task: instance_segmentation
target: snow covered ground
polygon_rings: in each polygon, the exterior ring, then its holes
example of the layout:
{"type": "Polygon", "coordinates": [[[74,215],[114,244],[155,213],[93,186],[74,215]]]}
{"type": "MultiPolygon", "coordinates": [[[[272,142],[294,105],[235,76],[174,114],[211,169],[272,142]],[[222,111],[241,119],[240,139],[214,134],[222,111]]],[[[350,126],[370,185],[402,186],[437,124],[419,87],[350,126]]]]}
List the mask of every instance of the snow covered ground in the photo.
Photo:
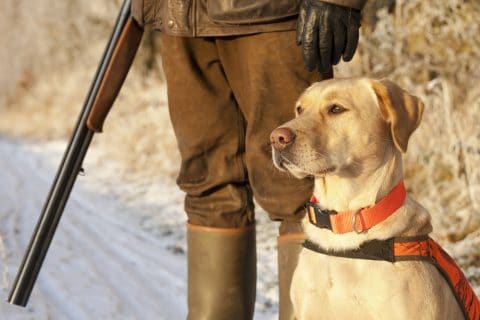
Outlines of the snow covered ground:
{"type": "MultiPolygon", "coordinates": [[[[176,187],[173,180],[162,180],[157,177],[151,181],[139,180],[121,181],[115,163],[105,163],[92,147],[84,164],[86,175],[79,178],[58,228],[27,308],[21,308],[0,302],[0,319],[184,319],[186,315],[186,273],[184,217],[182,206],[183,195],[176,187]]],[[[5,300],[26,247],[65,147],[65,142],[53,142],[37,144],[21,142],[0,137],[0,264],[2,296],[5,300]]],[[[259,253],[258,272],[259,276],[258,293],[255,319],[276,319],[276,280],[275,245],[276,224],[260,217],[258,229],[259,253]]]]}
{"type": "MultiPolygon", "coordinates": [[[[63,216],[27,308],[20,308],[0,301],[0,319],[62,320],[67,319],[184,319],[186,315],[186,277],[185,216],[183,212],[183,194],[178,190],[173,177],[140,177],[134,173],[127,175],[119,171],[123,168],[113,161],[107,161],[93,145],[87,156],[84,166],[87,175],[79,177],[63,216]]],[[[66,141],[34,143],[0,137],[0,271],[2,300],[6,299],[10,287],[41,210],[42,206],[65,147],[66,141]]],[[[277,307],[276,268],[276,243],[277,223],[269,221],[261,210],[257,214],[258,277],[255,319],[276,319],[277,307]]],[[[470,279],[478,279],[480,275],[478,252],[480,245],[480,231],[472,234],[463,241],[445,247],[459,261],[470,279]]],[[[480,291],[478,283],[475,288],[478,295],[480,291]]]]}

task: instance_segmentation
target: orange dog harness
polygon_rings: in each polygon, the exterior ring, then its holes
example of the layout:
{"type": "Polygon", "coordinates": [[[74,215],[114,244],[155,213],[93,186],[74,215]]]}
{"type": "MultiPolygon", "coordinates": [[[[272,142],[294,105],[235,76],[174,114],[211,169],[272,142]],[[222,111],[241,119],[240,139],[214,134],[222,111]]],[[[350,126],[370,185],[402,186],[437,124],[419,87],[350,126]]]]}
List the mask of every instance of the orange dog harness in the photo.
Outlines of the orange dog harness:
{"type": "Polygon", "coordinates": [[[416,260],[425,261],[433,264],[446,280],[453,292],[464,314],[465,320],[480,320],[480,302],[465,276],[461,270],[451,257],[433,240],[427,236],[420,237],[400,238],[393,238],[386,240],[375,240],[367,242],[361,245],[359,249],[339,252],[326,250],[308,240],[305,241],[304,247],[319,253],[334,256],[349,258],[376,260],[388,261],[393,263],[401,261],[416,260]]]}
{"type": "MultiPolygon", "coordinates": [[[[359,249],[346,251],[329,251],[308,240],[304,242],[304,247],[319,253],[333,256],[358,259],[380,260],[392,262],[411,260],[421,260],[433,264],[448,283],[454,294],[466,320],[480,320],[480,302],[461,269],[455,262],[437,243],[427,236],[420,237],[394,238],[383,240],[373,240],[362,244],[359,249]]],[[[330,210],[321,210],[314,195],[306,205],[307,215],[311,223],[320,228],[328,229],[337,234],[352,232],[362,233],[386,219],[402,206],[406,196],[405,186],[401,180],[385,197],[372,206],[355,211],[338,212],[330,210]]]]}
{"type": "MultiPolygon", "coordinates": [[[[393,238],[385,240],[372,240],[361,245],[359,249],[339,252],[326,250],[309,240],[305,240],[304,247],[319,253],[339,257],[387,261],[393,263],[400,261],[415,260],[425,261],[433,264],[447,281],[460,305],[466,320],[480,320],[480,302],[462,271],[451,257],[433,240],[427,236],[399,238],[393,238]]],[[[352,232],[362,233],[391,216],[394,212],[402,206],[406,196],[404,184],[401,180],[392,190],[392,191],[373,206],[355,211],[338,212],[329,210],[324,210],[319,207],[317,200],[314,195],[306,205],[309,221],[317,227],[328,229],[337,234],[352,232]]]]}

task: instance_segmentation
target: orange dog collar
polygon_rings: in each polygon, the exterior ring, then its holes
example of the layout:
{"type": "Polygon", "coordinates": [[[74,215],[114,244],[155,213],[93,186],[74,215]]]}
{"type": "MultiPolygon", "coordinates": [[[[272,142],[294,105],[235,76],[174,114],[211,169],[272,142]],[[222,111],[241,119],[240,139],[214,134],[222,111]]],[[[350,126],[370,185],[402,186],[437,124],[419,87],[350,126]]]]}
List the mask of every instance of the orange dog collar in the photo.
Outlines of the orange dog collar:
{"type": "Polygon", "coordinates": [[[310,222],[320,228],[326,228],[337,234],[353,232],[361,233],[380,223],[386,219],[402,206],[406,196],[406,189],[402,180],[388,194],[373,206],[360,209],[361,210],[339,212],[328,210],[322,210],[318,205],[318,201],[313,195],[306,205],[307,212],[310,222]]]}

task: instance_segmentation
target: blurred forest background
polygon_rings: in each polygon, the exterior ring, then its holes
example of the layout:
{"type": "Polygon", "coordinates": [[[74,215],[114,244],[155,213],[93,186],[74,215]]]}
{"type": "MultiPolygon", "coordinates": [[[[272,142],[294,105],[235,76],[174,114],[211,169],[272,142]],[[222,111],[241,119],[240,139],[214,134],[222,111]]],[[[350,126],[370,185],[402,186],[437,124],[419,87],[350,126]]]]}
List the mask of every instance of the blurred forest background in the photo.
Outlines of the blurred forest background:
{"type": "MultiPolygon", "coordinates": [[[[359,48],[352,63],[338,65],[337,76],[355,76],[388,77],[424,100],[426,108],[422,124],[414,135],[405,158],[406,184],[409,190],[434,216],[435,237],[445,243],[469,239],[469,254],[464,263],[480,265],[480,0],[403,0],[377,1],[371,0],[364,11],[359,48]]],[[[69,137],[121,4],[121,0],[68,1],[38,0],[34,2],[22,0],[2,0],[0,4],[0,49],[0,135],[34,139],[65,139],[69,137]]],[[[104,154],[105,160],[114,159],[121,160],[124,178],[151,176],[175,178],[178,165],[178,156],[175,139],[169,123],[164,79],[158,49],[159,43],[157,33],[147,32],[133,68],[105,126],[103,134],[96,136],[94,143],[104,154]]]]}

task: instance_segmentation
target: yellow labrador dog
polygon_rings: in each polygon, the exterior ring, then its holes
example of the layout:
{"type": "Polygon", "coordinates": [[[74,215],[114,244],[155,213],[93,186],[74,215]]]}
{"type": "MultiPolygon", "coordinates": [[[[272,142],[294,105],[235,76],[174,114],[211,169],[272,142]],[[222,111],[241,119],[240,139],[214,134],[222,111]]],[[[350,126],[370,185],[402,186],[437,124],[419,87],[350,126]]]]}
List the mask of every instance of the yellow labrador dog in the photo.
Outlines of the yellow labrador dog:
{"type": "Polygon", "coordinates": [[[316,210],[332,213],[350,212],[349,221],[327,221],[325,226],[314,225],[321,216],[307,215],[302,223],[308,242],[321,251],[335,254],[323,254],[303,247],[292,281],[291,295],[297,320],[318,319],[464,319],[464,314],[447,282],[433,264],[416,260],[394,262],[357,258],[344,258],[341,253],[354,251],[373,240],[384,240],[392,238],[426,236],[432,231],[430,215],[421,205],[404,193],[402,182],[402,152],[406,152],[409,138],[420,122],[424,106],[418,98],[411,95],[390,81],[361,78],[349,78],[324,81],[313,85],[305,91],[296,104],[296,117],[273,131],[271,137],[274,164],[281,170],[286,170],[298,178],[312,176],[315,181],[314,196],[319,200],[316,210]],[[399,203],[376,221],[365,221],[359,210],[374,206],[385,198],[385,203],[399,203]]]}

